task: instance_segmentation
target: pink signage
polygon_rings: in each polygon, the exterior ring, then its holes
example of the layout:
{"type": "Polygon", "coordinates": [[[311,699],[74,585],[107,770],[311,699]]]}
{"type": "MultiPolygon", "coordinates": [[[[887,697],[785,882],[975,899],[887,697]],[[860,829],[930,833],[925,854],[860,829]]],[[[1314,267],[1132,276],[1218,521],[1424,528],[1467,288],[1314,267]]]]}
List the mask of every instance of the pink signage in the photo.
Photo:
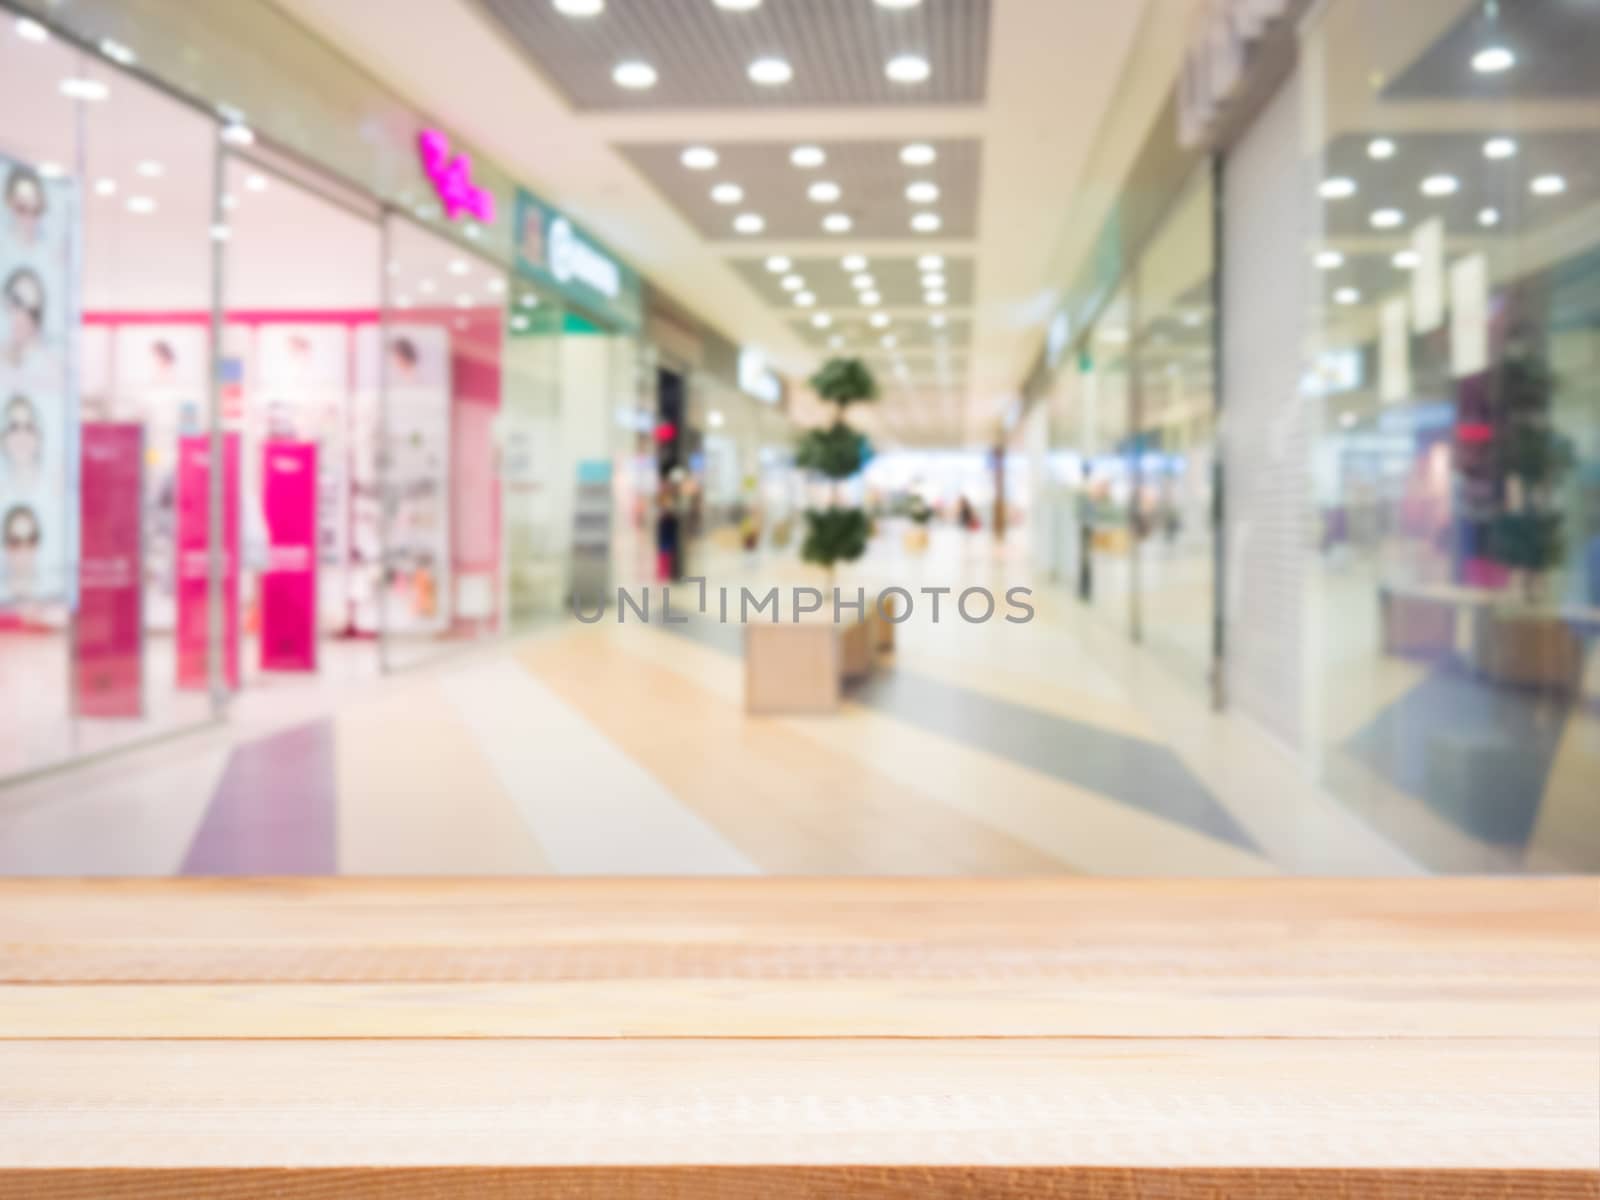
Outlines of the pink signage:
{"type": "Polygon", "coordinates": [[[138,717],[142,712],[142,649],[141,522],[143,429],[139,423],[86,422],[81,426],[79,601],[73,640],[75,712],[86,717],[138,717]]]}
{"type": "Polygon", "coordinates": [[[267,562],[261,576],[261,665],[264,670],[314,671],[316,667],[317,569],[317,445],[313,441],[272,440],[263,445],[263,505],[268,534],[267,562]]]}
{"type": "Polygon", "coordinates": [[[470,214],[485,222],[492,222],[495,214],[495,198],[491,192],[474,184],[471,178],[471,159],[464,153],[451,156],[448,138],[438,130],[426,129],[418,135],[418,147],[423,167],[443,205],[447,218],[453,220],[464,214],[470,214]]]}
{"type": "MultiPolygon", "coordinates": [[[[177,463],[176,601],[177,684],[183,689],[203,689],[208,686],[209,594],[210,435],[181,436],[177,463]]],[[[240,443],[238,433],[224,434],[222,601],[223,605],[224,679],[230,691],[239,687],[239,485],[240,443]]]]}

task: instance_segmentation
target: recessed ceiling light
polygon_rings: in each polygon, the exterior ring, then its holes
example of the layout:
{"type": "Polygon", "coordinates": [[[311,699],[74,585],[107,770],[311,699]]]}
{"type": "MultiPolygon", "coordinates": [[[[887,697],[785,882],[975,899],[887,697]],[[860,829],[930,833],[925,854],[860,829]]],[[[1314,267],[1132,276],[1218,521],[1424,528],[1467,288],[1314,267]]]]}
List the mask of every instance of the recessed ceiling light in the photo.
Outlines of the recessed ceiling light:
{"type": "Polygon", "coordinates": [[[790,160],[793,165],[806,169],[818,168],[826,162],[826,155],[822,148],[809,144],[795,147],[790,153],[790,160]]]}
{"type": "Polygon", "coordinates": [[[268,181],[264,175],[257,173],[253,173],[247,176],[245,185],[248,190],[255,192],[262,192],[266,190],[268,185],[268,181]]]}
{"type": "Polygon", "coordinates": [[[887,313],[878,312],[871,315],[869,319],[871,325],[877,328],[885,328],[891,323],[891,319],[887,313]]]}
{"type": "Polygon", "coordinates": [[[862,304],[867,307],[877,307],[881,302],[881,296],[876,290],[869,290],[860,293],[858,297],[862,304]]]}
{"type": "Polygon", "coordinates": [[[903,164],[914,166],[925,166],[935,162],[937,155],[934,147],[926,143],[911,143],[901,148],[900,159],[903,164]]]}
{"type": "Polygon", "coordinates": [[[1491,227],[1499,224],[1500,216],[1498,210],[1492,207],[1487,207],[1480,210],[1478,217],[1479,224],[1486,227],[1491,227]]]}
{"type": "Polygon", "coordinates": [[[1514,156],[1517,151],[1517,144],[1513,139],[1506,137],[1496,137],[1486,141],[1483,146],[1483,154],[1490,159],[1504,159],[1514,156]]]}
{"type": "Polygon", "coordinates": [[[694,170],[709,170],[715,167],[719,161],[719,157],[716,151],[710,147],[701,145],[687,147],[680,156],[680,162],[687,168],[694,170]]]}
{"type": "Polygon", "coordinates": [[[1451,195],[1459,190],[1459,182],[1456,177],[1446,174],[1437,174],[1425,178],[1420,185],[1420,190],[1424,195],[1433,196],[1442,196],[1451,195]]]}
{"type": "Polygon", "coordinates": [[[1368,157],[1378,160],[1385,160],[1393,157],[1396,152],[1396,144],[1392,139],[1379,137],[1371,140],[1367,146],[1368,157]]]}
{"type": "Polygon", "coordinates": [[[1314,260],[1317,267],[1324,270],[1333,270],[1343,265],[1345,259],[1343,254],[1335,250],[1324,250],[1317,253],[1314,260]]]}
{"type": "Polygon", "coordinates": [[[97,195],[104,196],[110,196],[115,194],[117,190],[117,184],[115,180],[110,178],[101,178],[95,182],[94,189],[97,195]]]}
{"type": "Polygon", "coordinates": [[[810,292],[799,292],[794,298],[796,304],[801,307],[813,307],[816,303],[816,298],[814,294],[810,292]]]}
{"type": "Polygon", "coordinates": [[[927,254],[919,257],[917,261],[919,268],[924,271],[942,270],[944,264],[943,256],[935,254],[927,254]]]}
{"type": "Polygon", "coordinates": [[[1342,199],[1354,195],[1358,189],[1355,181],[1347,177],[1333,177],[1322,181],[1319,187],[1319,194],[1325,199],[1342,199]]]}
{"type": "Polygon", "coordinates": [[[789,270],[792,264],[789,256],[775,255],[767,258],[765,262],[766,269],[774,273],[783,273],[789,270]]]}
{"type": "Polygon", "coordinates": [[[946,315],[939,313],[931,315],[928,319],[928,324],[935,328],[943,328],[947,323],[946,315]]]}
{"type": "Polygon", "coordinates": [[[753,213],[743,213],[736,217],[734,224],[734,228],[738,233],[748,235],[758,234],[764,230],[765,225],[764,220],[760,215],[753,213]]]}
{"type": "Polygon", "coordinates": [[[918,6],[923,0],[876,0],[877,6],[887,9],[901,10],[908,9],[918,6]]]}
{"type": "Polygon", "coordinates": [[[927,60],[919,55],[911,54],[903,54],[890,59],[885,66],[885,74],[892,82],[911,84],[926,81],[931,73],[931,68],[927,60]]]}
{"type": "Polygon", "coordinates": [[[1546,174],[1534,178],[1530,184],[1530,191],[1534,194],[1544,196],[1556,195],[1564,192],[1567,186],[1564,177],[1558,174],[1546,174]]]}
{"type": "Polygon", "coordinates": [[[1384,208],[1371,212],[1369,219],[1371,224],[1376,228],[1384,229],[1397,227],[1404,222],[1404,214],[1401,210],[1393,208],[1384,208]]]}
{"type": "Polygon", "coordinates": [[[750,11],[760,6],[763,0],[713,0],[718,8],[729,11],[750,11]]]}
{"type": "Polygon", "coordinates": [[[619,63],[612,72],[612,79],[618,86],[632,90],[648,89],[657,82],[658,76],[654,67],[644,61],[630,60],[619,63]]]}
{"type": "Polygon", "coordinates": [[[834,203],[840,198],[841,190],[838,184],[831,181],[817,181],[808,187],[807,194],[809,199],[817,203],[834,203]]]}
{"type": "Polygon", "coordinates": [[[1405,270],[1414,269],[1420,262],[1420,255],[1415,250],[1403,250],[1394,254],[1391,259],[1391,263],[1395,268],[1405,270]]]}
{"type": "Polygon", "coordinates": [[[816,313],[811,318],[811,324],[817,328],[824,328],[829,327],[832,323],[832,319],[830,315],[825,313],[816,313]]]}
{"type": "Polygon", "coordinates": [[[1352,287],[1341,287],[1334,292],[1334,301],[1341,305],[1353,305],[1359,302],[1361,298],[1360,292],[1352,287]]]}
{"type": "Polygon", "coordinates": [[[229,145],[242,147],[253,145],[256,140],[253,130],[246,124],[239,122],[229,122],[223,126],[220,135],[221,139],[229,145]]]}
{"type": "Polygon", "coordinates": [[[128,198],[126,202],[127,211],[134,214],[146,215],[155,211],[156,205],[154,200],[150,197],[134,195],[128,198]]]}
{"type": "Polygon", "coordinates": [[[753,82],[765,86],[775,86],[788,83],[793,78],[793,70],[786,60],[775,57],[763,57],[752,62],[748,69],[748,76],[753,82]]]}
{"type": "Polygon", "coordinates": [[[841,213],[833,213],[826,216],[822,223],[823,227],[827,232],[836,234],[848,232],[852,227],[852,220],[848,215],[841,213]]]}
{"type": "Polygon", "coordinates": [[[936,272],[930,272],[923,275],[921,280],[922,286],[926,289],[943,289],[946,285],[946,278],[942,273],[936,272]]]}
{"type": "Polygon", "coordinates": [[[849,272],[860,272],[866,269],[868,262],[864,256],[857,254],[851,254],[843,257],[841,263],[843,269],[849,272]]]}
{"type": "Polygon", "coordinates": [[[464,276],[469,273],[470,268],[468,263],[463,259],[457,258],[451,260],[446,267],[451,275],[464,276]]]}
{"type": "Polygon", "coordinates": [[[731,183],[719,183],[711,189],[711,198],[718,204],[730,205],[739,203],[744,197],[743,189],[739,185],[731,183]]]}
{"type": "Polygon", "coordinates": [[[552,0],[552,6],[558,12],[569,17],[591,17],[600,14],[604,9],[604,0],[552,0]]]}
{"type": "Polygon", "coordinates": [[[1475,53],[1470,61],[1474,70],[1480,73],[1492,74],[1506,71],[1516,63],[1515,54],[1506,46],[1488,46],[1475,53]]]}
{"type": "Polygon", "coordinates": [[[942,223],[940,218],[937,214],[929,212],[915,214],[911,222],[911,227],[914,231],[922,233],[930,233],[939,230],[942,223]]]}
{"type": "Polygon", "coordinates": [[[905,194],[907,199],[913,203],[923,204],[936,202],[940,193],[937,185],[928,181],[917,181],[907,186],[905,194]]]}
{"type": "Polygon", "coordinates": [[[76,77],[69,77],[61,80],[59,87],[61,94],[69,98],[78,100],[96,102],[105,100],[109,94],[109,88],[103,81],[76,77]]]}
{"type": "Polygon", "coordinates": [[[924,298],[925,302],[931,306],[943,306],[947,301],[947,293],[942,290],[934,289],[926,292],[924,298]]]}
{"type": "Polygon", "coordinates": [[[798,291],[804,289],[804,280],[799,274],[791,274],[784,277],[781,281],[781,286],[788,291],[798,291]]]}
{"type": "Polygon", "coordinates": [[[122,43],[110,38],[104,38],[99,43],[100,52],[107,58],[123,66],[132,66],[136,61],[136,55],[132,49],[122,43]]]}
{"type": "Polygon", "coordinates": [[[25,40],[37,43],[42,43],[49,40],[50,34],[46,27],[37,21],[27,17],[18,17],[14,24],[16,34],[25,40]]]}

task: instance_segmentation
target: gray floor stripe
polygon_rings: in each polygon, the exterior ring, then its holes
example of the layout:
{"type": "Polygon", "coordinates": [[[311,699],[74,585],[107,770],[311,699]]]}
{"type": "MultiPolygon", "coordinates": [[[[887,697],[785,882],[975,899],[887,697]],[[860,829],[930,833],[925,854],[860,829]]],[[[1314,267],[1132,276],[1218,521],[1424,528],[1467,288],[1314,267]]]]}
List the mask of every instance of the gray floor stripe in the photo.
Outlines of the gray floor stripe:
{"type": "Polygon", "coordinates": [[[321,875],[337,873],[335,733],[331,721],[323,719],[240,745],[233,751],[202,822],[185,857],[181,870],[186,875],[321,875]]]}
{"type": "MultiPolygon", "coordinates": [[[[849,699],[974,748],[985,751],[1255,853],[1260,847],[1169,748],[932,679],[898,665],[875,673],[849,692],[849,699]]],[[[694,620],[687,623],[656,626],[733,656],[742,655],[743,629],[739,624],[694,620]]]]}

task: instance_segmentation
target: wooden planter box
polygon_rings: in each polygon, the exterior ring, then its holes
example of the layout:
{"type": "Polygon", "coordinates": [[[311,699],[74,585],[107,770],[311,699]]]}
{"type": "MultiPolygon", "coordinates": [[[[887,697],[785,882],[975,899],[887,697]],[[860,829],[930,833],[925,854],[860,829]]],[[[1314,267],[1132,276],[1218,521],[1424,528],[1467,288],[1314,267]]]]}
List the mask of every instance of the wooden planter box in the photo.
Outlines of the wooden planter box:
{"type": "Polygon", "coordinates": [[[1583,666],[1583,644],[1578,632],[1560,615],[1535,612],[1501,612],[1486,607],[1474,615],[1473,666],[1482,675],[1493,682],[1512,686],[1572,691],[1578,688],[1583,666]]]}
{"type": "Polygon", "coordinates": [[[870,598],[866,614],[860,619],[836,622],[825,616],[799,622],[751,623],[744,630],[745,710],[753,714],[834,712],[840,701],[845,681],[865,677],[874,668],[879,651],[894,649],[894,625],[879,613],[875,598],[870,598]]]}

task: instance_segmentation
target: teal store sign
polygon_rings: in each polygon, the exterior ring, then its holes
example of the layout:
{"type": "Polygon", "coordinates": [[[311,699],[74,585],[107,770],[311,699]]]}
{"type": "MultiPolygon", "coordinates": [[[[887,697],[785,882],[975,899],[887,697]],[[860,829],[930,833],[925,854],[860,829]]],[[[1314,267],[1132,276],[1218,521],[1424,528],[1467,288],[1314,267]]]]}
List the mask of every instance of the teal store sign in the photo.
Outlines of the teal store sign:
{"type": "Polygon", "coordinates": [[[516,197],[516,264],[519,272],[558,292],[577,305],[628,332],[641,328],[643,316],[643,293],[639,276],[571,222],[569,218],[519,187],[516,197]]]}

